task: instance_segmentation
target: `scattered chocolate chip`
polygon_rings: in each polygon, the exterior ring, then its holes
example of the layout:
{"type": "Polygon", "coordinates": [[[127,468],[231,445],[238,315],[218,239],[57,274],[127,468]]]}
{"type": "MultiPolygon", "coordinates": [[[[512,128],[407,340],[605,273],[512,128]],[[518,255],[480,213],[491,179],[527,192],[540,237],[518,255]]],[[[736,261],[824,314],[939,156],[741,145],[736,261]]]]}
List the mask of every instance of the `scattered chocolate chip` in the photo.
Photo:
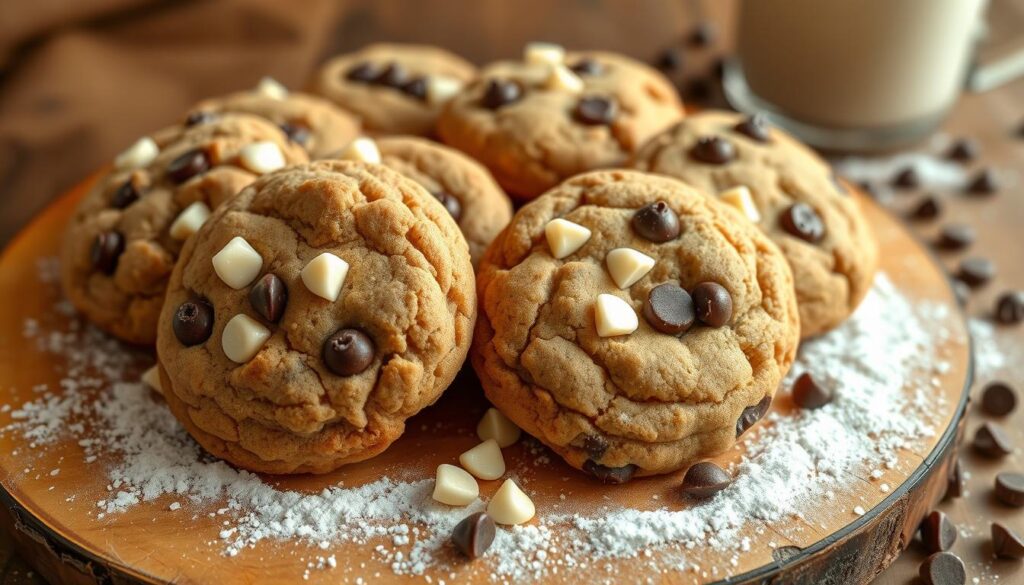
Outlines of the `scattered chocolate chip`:
{"type": "Polygon", "coordinates": [[[930,556],[920,565],[919,576],[925,585],[964,585],[966,581],[966,569],[961,559],[952,553],[948,552],[939,552],[930,556]]]}
{"type": "Polygon", "coordinates": [[[582,98],[578,101],[574,111],[574,118],[579,122],[586,125],[610,125],[616,118],[618,114],[618,107],[617,103],[614,99],[601,96],[587,96],[582,98]]]}
{"type": "Polygon", "coordinates": [[[308,141],[311,135],[310,129],[303,125],[285,122],[280,125],[281,130],[285,133],[290,140],[300,145],[305,145],[308,141]]]}
{"type": "Polygon", "coordinates": [[[345,75],[346,79],[359,82],[368,83],[373,82],[379,75],[378,69],[372,64],[368,62],[361,62],[348,69],[345,75]]]}
{"type": "Polygon", "coordinates": [[[601,75],[604,71],[604,66],[596,60],[588,57],[585,57],[580,59],[570,66],[570,69],[577,74],[582,76],[586,75],[591,76],[601,75]]]}
{"type": "Polygon", "coordinates": [[[643,238],[656,243],[664,243],[679,236],[681,228],[678,216],[664,201],[657,201],[641,208],[634,213],[631,222],[634,231],[643,238]]]}
{"type": "Polygon", "coordinates": [[[704,136],[699,138],[695,145],[690,149],[690,156],[697,161],[709,164],[721,165],[729,162],[735,158],[736,154],[734,145],[723,138],[716,136],[704,136]]]}
{"type": "Polygon", "coordinates": [[[177,184],[181,184],[198,175],[205,172],[210,169],[211,164],[206,152],[202,149],[194,149],[186,152],[174,159],[167,167],[167,175],[170,180],[177,184]]]}
{"type": "Polygon", "coordinates": [[[93,241],[90,251],[90,257],[91,263],[94,269],[111,276],[116,270],[120,257],[124,251],[125,247],[125,242],[123,237],[120,233],[113,231],[108,232],[102,232],[97,235],[93,241]]]}
{"type": "Polygon", "coordinates": [[[433,196],[438,199],[456,222],[460,220],[462,211],[461,202],[452,194],[444,190],[432,191],[433,196]]]}
{"type": "Polygon", "coordinates": [[[129,179],[119,187],[114,193],[111,202],[112,206],[118,209],[124,209],[136,201],[139,197],[139,193],[131,179],[129,179]]]}
{"type": "Polygon", "coordinates": [[[202,110],[191,112],[185,119],[184,124],[186,127],[190,127],[211,122],[217,118],[216,114],[202,110]]]}
{"type": "Polygon", "coordinates": [[[986,385],[982,393],[982,408],[988,414],[995,416],[1004,416],[1012,412],[1015,408],[1017,404],[1017,398],[1015,390],[1006,383],[999,381],[994,381],[986,385]]]}
{"type": "Polygon", "coordinates": [[[496,535],[496,527],[494,521],[485,512],[478,512],[465,518],[456,525],[451,536],[452,543],[461,553],[471,559],[476,559],[483,555],[491,545],[496,535]]]}
{"type": "Polygon", "coordinates": [[[998,499],[1005,504],[1015,507],[1020,507],[1024,506],[1024,474],[1008,472],[1004,472],[997,475],[995,485],[995,494],[998,499]]]}
{"type": "Polygon", "coordinates": [[[695,464],[688,468],[684,476],[681,490],[683,494],[696,498],[707,498],[717,493],[731,484],[731,478],[728,473],[716,464],[709,461],[703,461],[695,464]]]}
{"type": "Polygon", "coordinates": [[[970,299],[971,289],[967,284],[958,278],[950,278],[950,284],[951,286],[958,304],[962,307],[966,306],[970,299]]]}
{"type": "Polygon", "coordinates": [[[724,77],[726,66],[726,62],[725,58],[721,57],[716,57],[713,61],[711,65],[711,70],[716,79],[720,80],[724,77]]]}
{"type": "Polygon", "coordinates": [[[745,408],[737,420],[736,429],[736,438],[740,436],[747,430],[759,421],[767,412],[770,407],[772,400],[772,396],[765,396],[759,403],[745,408]]]}
{"type": "Polygon", "coordinates": [[[997,322],[1006,325],[1011,325],[1018,324],[1024,320],[1024,291],[1009,291],[1000,295],[997,299],[995,309],[995,318],[997,322]]]}
{"type": "Polygon", "coordinates": [[[975,231],[970,225],[960,223],[951,223],[941,227],[936,244],[940,247],[949,250],[961,250],[970,246],[976,240],[975,231]]]}
{"type": "Polygon", "coordinates": [[[991,526],[991,533],[993,552],[997,557],[1017,560],[1024,559],[1024,540],[1016,533],[1011,529],[998,522],[993,522],[991,526]]]}
{"type": "Polygon", "coordinates": [[[686,80],[681,93],[687,99],[691,101],[702,102],[707,101],[713,95],[714,87],[713,83],[709,79],[702,77],[694,77],[686,80]]]}
{"type": "Polygon", "coordinates": [[[993,194],[999,190],[999,185],[998,180],[994,172],[989,168],[984,168],[977,173],[969,182],[967,187],[967,191],[972,194],[983,195],[993,194]]]}
{"type": "Polygon", "coordinates": [[[963,496],[964,489],[965,485],[963,473],[960,461],[958,457],[951,466],[947,480],[947,485],[945,497],[950,498],[959,498],[963,496]]]}
{"type": "Polygon", "coordinates": [[[523,89],[517,82],[498,79],[492,79],[488,83],[480,103],[485,107],[494,110],[515,102],[521,99],[523,94],[523,89]]]}
{"type": "Polygon", "coordinates": [[[962,162],[969,162],[975,160],[979,153],[979,148],[976,141],[966,138],[962,138],[957,140],[952,144],[947,152],[947,158],[962,162]]]}
{"type": "Polygon", "coordinates": [[[713,43],[717,35],[717,30],[711,22],[705,21],[699,23],[692,29],[687,38],[687,41],[690,46],[697,48],[701,48],[709,46],[713,43]]]}
{"type": "Polygon", "coordinates": [[[831,390],[818,384],[809,372],[805,372],[796,379],[791,390],[793,400],[801,409],[816,409],[826,405],[832,401],[833,397],[831,390]]]}
{"type": "Polygon", "coordinates": [[[630,464],[620,467],[608,467],[597,463],[589,459],[584,462],[583,470],[597,478],[605,484],[622,484],[631,480],[638,468],[635,464],[630,464]]]}
{"type": "Polygon", "coordinates": [[[602,458],[609,446],[606,440],[602,437],[595,435],[586,435],[583,440],[583,448],[592,460],[596,461],[602,458]]]}
{"type": "Polygon", "coordinates": [[[915,167],[911,166],[903,169],[893,178],[892,182],[893,186],[903,189],[913,189],[920,186],[921,180],[918,172],[915,167]]]}
{"type": "Polygon", "coordinates": [[[209,338],[212,332],[214,323],[214,311],[212,306],[204,299],[197,298],[184,302],[177,308],[172,321],[172,327],[176,337],[183,346],[190,347],[203,343],[209,338]]]}
{"type": "Polygon", "coordinates": [[[785,231],[791,235],[810,243],[817,243],[824,237],[825,231],[824,222],[815,210],[811,206],[798,201],[783,211],[779,218],[780,224],[785,231]]]}
{"type": "Polygon", "coordinates": [[[1000,458],[1012,453],[1013,449],[1012,443],[1010,437],[998,426],[993,423],[987,422],[979,427],[976,432],[972,443],[975,450],[984,455],[991,458],[1000,458]]]}
{"type": "Polygon", "coordinates": [[[662,71],[668,73],[673,73],[682,69],[684,60],[682,52],[678,47],[671,47],[659,54],[655,61],[655,66],[662,71]]]}
{"type": "Polygon", "coordinates": [[[427,96],[427,79],[423,76],[417,76],[403,84],[400,88],[404,93],[421,101],[425,101],[427,96]]]}
{"type": "Polygon", "coordinates": [[[921,540],[929,554],[950,550],[958,537],[957,528],[944,512],[936,510],[928,514],[920,525],[921,540]]]}
{"type": "Polygon", "coordinates": [[[941,213],[941,206],[937,198],[933,195],[923,195],[912,209],[909,214],[912,219],[925,220],[929,220],[937,218],[941,213]]]}
{"type": "Polygon", "coordinates": [[[288,294],[286,286],[281,279],[272,273],[268,273],[259,279],[251,288],[249,294],[249,301],[255,311],[267,321],[275,323],[279,321],[285,309],[288,299],[288,294]]]}
{"type": "Polygon", "coordinates": [[[995,275],[996,270],[994,265],[990,260],[979,257],[971,257],[963,260],[960,264],[957,276],[970,287],[978,287],[983,285],[990,281],[995,275]]]}
{"type": "Polygon", "coordinates": [[[401,89],[409,80],[409,74],[405,67],[396,62],[391,62],[385,66],[383,70],[374,78],[373,82],[377,84],[397,89],[401,89]]]}
{"type": "Polygon", "coordinates": [[[324,343],[322,351],[322,358],[328,369],[340,376],[350,376],[358,374],[367,369],[374,360],[375,354],[375,346],[372,340],[364,333],[356,329],[347,328],[339,330],[330,336],[324,343]]]}
{"type": "Polygon", "coordinates": [[[695,317],[694,303],[691,296],[686,290],[674,283],[665,283],[652,288],[644,304],[643,313],[646,320],[657,331],[671,335],[679,335],[686,332],[693,324],[695,317]]]}
{"type": "Polygon", "coordinates": [[[695,286],[692,292],[696,318],[706,325],[713,327],[720,327],[726,324],[731,320],[733,308],[732,298],[728,290],[723,286],[714,282],[704,282],[695,286]]]}
{"type": "Polygon", "coordinates": [[[767,143],[770,139],[769,128],[767,121],[762,114],[754,114],[735,125],[733,129],[737,132],[742,134],[755,141],[763,143],[767,143]]]}

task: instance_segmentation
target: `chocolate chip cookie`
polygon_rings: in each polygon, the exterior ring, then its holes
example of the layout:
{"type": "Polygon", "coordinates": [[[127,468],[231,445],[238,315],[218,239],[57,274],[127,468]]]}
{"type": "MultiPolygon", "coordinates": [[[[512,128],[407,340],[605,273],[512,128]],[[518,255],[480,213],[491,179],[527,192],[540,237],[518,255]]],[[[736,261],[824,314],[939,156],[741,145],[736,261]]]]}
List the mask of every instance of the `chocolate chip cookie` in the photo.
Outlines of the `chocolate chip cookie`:
{"type": "Polygon", "coordinates": [[[793,271],[800,314],[802,338],[812,337],[836,327],[851,314],[869,290],[877,267],[877,244],[851,188],[836,177],[828,164],[808,148],[756,116],[752,118],[725,112],[704,112],[688,117],[673,128],[654,138],[638,152],[635,161],[635,168],[679,178],[713,197],[721,195],[731,199],[738,194],[747,200],[746,213],[782,250],[793,271]]]}
{"type": "Polygon", "coordinates": [[[800,334],[791,273],[782,252],[759,230],[723,204],[672,178],[619,170],[593,172],[571,178],[521,209],[488,249],[477,273],[481,310],[471,355],[488,398],[511,420],[559,453],[568,463],[611,483],[676,470],[729,449],[739,436],[766,413],[778,385],[792,363],[800,334]]]}
{"type": "Polygon", "coordinates": [[[204,222],[212,210],[262,174],[289,164],[307,162],[307,154],[277,126],[257,116],[225,113],[214,119],[192,119],[143,138],[116,158],[112,169],[98,179],[79,204],[67,228],[61,252],[61,276],[64,293],[80,312],[102,329],[128,342],[151,345],[156,339],[156,325],[168,280],[184,241],[204,222]]]}
{"type": "Polygon", "coordinates": [[[322,66],[310,83],[310,91],[328,99],[360,118],[365,129],[372,133],[430,136],[434,134],[436,119],[442,108],[469,81],[476,76],[476,68],[462,58],[447,51],[431,46],[399,44],[372,44],[356,52],[335,57],[322,66]]]}
{"type": "Polygon", "coordinates": [[[473,271],[464,238],[445,207],[419,184],[384,166],[345,161],[320,161],[288,168],[261,178],[222,206],[185,245],[170,282],[159,324],[157,349],[163,392],[172,411],[202,446],[215,455],[249,470],[272,473],[326,472],[381,452],[403,433],[405,420],[437,399],[463,364],[470,343],[476,312],[473,271]]]}
{"type": "Polygon", "coordinates": [[[651,68],[621,55],[593,51],[564,53],[559,46],[529,45],[522,61],[503,61],[485,67],[479,78],[451,101],[438,122],[438,133],[443,141],[469,154],[489,168],[499,183],[513,197],[530,200],[570,176],[593,169],[623,165],[647,139],[678,121],[683,115],[682,106],[671,83],[651,68]]]}

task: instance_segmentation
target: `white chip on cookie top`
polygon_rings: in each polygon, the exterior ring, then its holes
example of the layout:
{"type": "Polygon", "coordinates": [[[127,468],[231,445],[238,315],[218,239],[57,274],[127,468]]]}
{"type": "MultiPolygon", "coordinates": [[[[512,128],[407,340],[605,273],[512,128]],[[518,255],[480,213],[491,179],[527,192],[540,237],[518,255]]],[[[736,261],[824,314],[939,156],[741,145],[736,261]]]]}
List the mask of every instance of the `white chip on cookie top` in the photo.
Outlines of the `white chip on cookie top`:
{"type": "Polygon", "coordinates": [[[630,334],[638,328],[638,317],[633,308],[624,300],[614,295],[608,294],[599,294],[595,306],[595,319],[597,332],[600,337],[609,337],[630,334]]]}
{"type": "Polygon", "coordinates": [[[432,105],[439,105],[447,102],[461,91],[465,84],[461,80],[451,77],[443,75],[434,75],[427,78],[426,85],[426,98],[428,103],[432,105]]]}
{"type": "Polygon", "coordinates": [[[479,495],[479,487],[475,478],[466,471],[457,466],[448,464],[440,464],[437,469],[435,479],[435,485],[432,496],[435,501],[454,506],[465,506],[476,500],[479,495]]]}
{"type": "Polygon", "coordinates": [[[338,154],[338,158],[346,160],[351,160],[368,163],[377,164],[381,163],[381,154],[374,140],[367,137],[359,137],[354,140],[338,154]]]}
{"type": "Polygon", "coordinates": [[[237,290],[241,289],[249,285],[259,274],[262,268],[263,260],[259,253],[242,237],[236,236],[225,245],[212,259],[214,270],[224,283],[237,290]]]}
{"type": "Polygon", "coordinates": [[[478,424],[476,429],[478,437],[483,441],[492,439],[502,448],[510,446],[519,440],[521,433],[521,429],[494,407],[488,409],[478,424]]]}
{"type": "Polygon", "coordinates": [[[264,174],[283,168],[286,164],[283,152],[277,144],[271,141],[260,141],[243,146],[239,153],[239,160],[245,168],[255,173],[264,174]]]}
{"type": "Polygon", "coordinates": [[[319,255],[309,262],[301,271],[301,279],[309,291],[329,301],[333,302],[338,299],[349,269],[349,263],[332,253],[326,252],[319,255]]]}
{"type": "Polygon", "coordinates": [[[757,223],[760,221],[761,217],[759,210],[754,202],[749,188],[744,185],[739,185],[721,192],[718,196],[720,200],[728,204],[738,210],[752,222],[757,223]]]}
{"type": "Polygon", "coordinates": [[[282,84],[275,79],[269,76],[264,76],[259,82],[256,88],[257,92],[274,99],[281,100],[286,99],[289,94],[289,90],[282,84]]]}
{"type": "Polygon", "coordinates": [[[545,83],[547,88],[558,91],[564,91],[570,93],[579,93],[583,91],[584,87],[584,82],[578,75],[562,64],[557,64],[552,66],[545,83]]]}
{"type": "Polygon", "coordinates": [[[565,58],[565,49],[561,45],[545,42],[533,42],[527,44],[524,48],[523,58],[527,63],[538,64],[547,64],[554,65],[563,63],[565,58]]]}
{"type": "Polygon", "coordinates": [[[201,201],[196,201],[191,204],[180,213],[171,225],[169,229],[169,235],[174,238],[180,240],[185,240],[197,231],[206,221],[210,217],[211,211],[207,205],[201,201]]]}
{"type": "Polygon", "coordinates": [[[488,439],[475,447],[461,454],[459,458],[460,464],[468,471],[478,478],[486,480],[492,480],[500,478],[505,472],[505,463],[498,443],[493,439],[488,439]]]}
{"type": "Polygon", "coordinates": [[[548,222],[545,227],[545,235],[552,254],[556,259],[562,259],[572,254],[581,248],[591,238],[591,232],[588,228],[561,218],[557,218],[548,222]]]}
{"type": "Polygon", "coordinates": [[[526,495],[512,479],[507,479],[493,496],[487,507],[487,513],[497,523],[505,525],[515,525],[524,523],[532,519],[536,512],[535,506],[531,499],[526,495]]]}
{"type": "Polygon", "coordinates": [[[114,162],[114,166],[119,170],[131,170],[147,166],[154,160],[159,153],[159,148],[155,141],[147,136],[139,139],[133,144],[115,157],[114,162]]]}
{"type": "Polygon", "coordinates": [[[650,271],[655,265],[654,259],[636,250],[629,248],[617,248],[610,251],[606,256],[606,263],[611,277],[620,289],[626,289],[638,281],[650,271]]]}
{"type": "Polygon", "coordinates": [[[244,314],[237,314],[226,324],[222,334],[222,348],[226,356],[231,360],[237,363],[245,363],[258,353],[271,334],[269,330],[259,322],[244,314]]]}

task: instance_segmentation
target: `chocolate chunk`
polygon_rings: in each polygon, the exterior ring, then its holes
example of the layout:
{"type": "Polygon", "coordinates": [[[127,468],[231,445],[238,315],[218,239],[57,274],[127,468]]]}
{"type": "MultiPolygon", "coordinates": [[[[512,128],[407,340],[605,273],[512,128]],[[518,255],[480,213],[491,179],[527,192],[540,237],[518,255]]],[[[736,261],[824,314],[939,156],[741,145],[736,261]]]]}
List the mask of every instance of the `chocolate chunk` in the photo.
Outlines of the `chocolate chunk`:
{"type": "Polygon", "coordinates": [[[958,457],[951,467],[948,475],[946,492],[944,497],[949,498],[959,498],[963,496],[965,484],[961,463],[958,457]]]}
{"type": "Polygon", "coordinates": [[[517,82],[498,79],[492,79],[488,83],[480,103],[485,107],[494,110],[518,101],[523,97],[523,89],[517,82]]]}
{"type": "Polygon", "coordinates": [[[169,179],[176,184],[181,184],[198,175],[205,172],[210,169],[211,164],[206,152],[202,149],[194,149],[186,152],[176,158],[168,165],[166,173],[169,179]]]}
{"type": "Polygon", "coordinates": [[[92,244],[90,251],[90,257],[91,263],[94,269],[108,275],[112,275],[116,270],[120,257],[124,251],[125,247],[125,241],[123,237],[120,233],[114,231],[98,233],[92,244]]]}
{"type": "Polygon", "coordinates": [[[758,404],[746,407],[737,420],[736,429],[736,438],[740,436],[747,430],[755,424],[766,414],[770,407],[772,400],[772,396],[765,396],[758,404]]]}
{"type": "Polygon", "coordinates": [[[794,402],[802,409],[817,409],[831,402],[833,398],[831,390],[818,384],[809,372],[805,372],[798,377],[795,381],[792,388],[792,397],[794,402]]]}
{"type": "Polygon", "coordinates": [[[939,233],[937,244],[941,248],[949,250],[960,250],[968,247],[976,240],[975,231],[970,225],[959,223],[951,223],[942,227],[939,233]]]}
{"type": "Polygon", "coordinates": [[[767,143],[770,139],[769,126],[763,115],[759,114],[754,114],[735,125],[733,129],[737,132],[742,134],[755,141],[762,143],[767,143]]]}
{"type": "Polygon", "coordinates": [[[686,81],[681,93],[687,100],[700,102],[707,101],[712,96],[714,86],[710,80],[704,77],[694,77],[686,81]]]}
{"type": "Polygon", "coordinates": [[[679,335],[687,331],[693,324],[695,317],[695,310],[692,298],[686,290],[673,283],[665,283],[652,288],[644,304],[643,313],[646,320],[657,331],[671,335],[679,335]]]}
{"type": "Polygon", "coordinates": [[[251,288],[249,294],[249,301],[255,311],[267,321],[275,323],[279,321],[287,305],[288,295],[286,286],[281,279],[272,273],[268,273],[259,279],[251,288]]]}
{"type": "Polygon", "coordinates": [[[903,169],[893,178],[892,182],[893,186],[903,189],[911,189],[919,187],[921,182],[919,174],[915,167],[911,166],[903,169]]]}
{"type": "Polygon", "coordinates": [[[958,278],[950,278],[950,284],[952,288],[956,299],[959,305],[962,307],[966,306],[969,300],[971,292],[971,288],[964,282],[958,278]]]}
{"type": "Polygon", "coordinates": [[[996,321],[1002,324],[1009,325],[1019,324],[1024,318],[1024,291],[1009,291],[1000,295],[997,300],[994,313],[996,321]]]}
{"type": "Polygon", "coordinates": [[[375,346],[372,340],[364,333],[356,329],[346,328],[339,330],[330,336],[324,343],[322,351],[322,359],[329,370],[340,376],[351,376],[361,373],[371,365],[375,357],[375,346]]]}
{"type": "Polygon", "coordinates": [[[583,470],[597,478],[603,483],[608,484],[622,484],[631,480],[638,468],[635,464],[630,464],[620,467],[608,467],[597,463],[590,459],[584,461],[583,470]]]}
{"type": "Polygon", "coordinates": [[[1024,559],[1024,540],[1016,533],[1011,529],[998,522],[993,522],[991,526],[991,533],[993,552],[997,557],[1017,560],[1024,559]]]}
{"type": "Polygon", "coordinates": [[[594,59],[589,57],[585,57],[580,59],[570,66],[570,69],[578,75],[585,76],[592,76],[601,75],[604,71],[604,67],[601,63],[594,59]]]}
{"type": "Polygon", "coordinates": [[[634,213],[631,222],[634,231],[643,238],[656,243],[664,243],[679,236],[681,228],[678,216],[664,201],[657,201],[641,208],[634,213]]]}
{"type": "Polygon", "coordinates": [[[952,144],[947,152],[947,157],[952,160],[963,162],[970,162],[977,158],[979,151],[978,145],[976,141],[966,138],[962,138],[957,140],[952,144]]]}
{"type": "Polygon", "coordinates": [[[214,323],[214,309],[205,299],[196,298],[183,303],[177,308],[172,321],[172,327],[176,337],[183,346],[190,347],[195,346],[204,342],[209,338],[212,332],[214,323]]]}
{"type": "Polygon", "coordinates": [[[716,79],[720,80],[724,78],[725,71],[726,67],[726,59],[722,57],[717,57],[712,61],[711,68],[712,73],[716,79]]]}
{"type": "Polygon", "coordinates": [[[606,452],[609,446],[606,440],[602,437],[595,435],[586,435],[583,440],[583,450],[586,451],[590,458],[595,461],[600,460],[606,452]]]}
{"type": "Polygon", "coordinates": [[[713,327],[720,327],[726,324],[731,320],[733,309],[733,303],[729,291],[723,286],[714,282],[704,282],[695,286],[692,292],[696,318],[706,325],[713,327]]]}
{"type": "Polygon", "coordinates": [[[987,422],[978,428],[974,436],[973,445],[976,451],[990,458],[1000,458],[1012,453],[1013,449],[1012,442],[1009,436],[998,426],[993,423],[987,422]]]}
{"type": "Polygon", "coordinates": [[[423,76],[417,76],[402,85],[401,89],[404,93],[421,101],[425,101],[427,96],[427,78],[423,76]]]}
{"type": "Polygon", "coordinates": [[[716,464],[709,461],[703,461],[695,464],[688,468],[685,474],[681,488],[683,494],[696,498],[707,498],[717,493],[731,484],[731,478],[728,473],[716,464]]]}
{"type": "Polygon", "coordinates": [[[496,527],[492,518],[483,512],[478,512],[465,518],[456,525],[451,536],[452,543],[461,553],[471,559],[475,559],[483,555],[491,545],[496,535],[496,527]]]}
{"type": "Polygon", "coordinates": [[[129,179],[119,187],[112,196],[111,203],[114,208],[123,209],[135,202],[139,197],[139,193],[131,179],[129,179]]]}
{"type": "Polygon", "coordinates": [[[1010,413],[1015,409],[1017,402],[1016,391],[1006,383],[999,381],[990,382],[990,383],[983,389],[981,405],[984,411],[988,414],[995,416],[1004,416],[1010,413]]]}
{"type": "Polygon", "coordinates": [[[383,70],[374,78],[373,83],[397,89],[401,89],[409,80],[409,74],[405,67],[396,62],[391,62],[385,66],[383,70]]]}
{"type": "Polygon", "coordinates": [[[690,151],[690,155],[693,159],[704,163],[718,165],[726,164],[735,158],[736,154],[735,148],[733,144],[723,138],[716,136],[704,136],[699,138],[690,151]]]}
{"type": "Polygon", "coordinates": [[[1015,507],[1020,507],[1024,506],[1024,474],[1018,473],[1005,472],[997,475],[995,485],[995,496],[1002,502],[1007,505],[1015,507]]]}
{"type": "Polygon", "coordinates": [[[461,202],[452,194],[444,190],[432,191],[433,196],[438,199],[457,223],[460,220],[462,211],[461,202]]]}
{"type": "Polygon", "coordinates": [[[308,141],[311,135],[310,129],[303,125],[286,122],[280,125],[280,127],[290,140],[300,145],[305,145],[308,141]]]}
{"type": "Polygon", "coordinates": [[[999,190],[999,182],[994,172],[989,168],[984,168],[977,173],[969,182],[967,187],[967,191],[972,194],[981,195],[987,195],[995,193],[999,190]]]}
{"type": "Polygon", "coordinates": [[[825,227],[822,219],[812,207],[802,202],[792,204],[778,216],[780,224],[785,231],[791,235],[810,243],[817,243],[824,237],[825,227]]]}
{"type": "Polygon", "coordinates": [[[944,512],[936,510],[926,516],[920,525],[921,540],[929,554],[950,550],[958,537],[957,528],[944,512]]]}
{"type": "Polygon", "coordinates": [[[618,114],[618,107],[617,103],[614,99],[602,96],[587,96],[581,98],[577,103],[574,112],[574,118],[579,122],[586,125],[610,125],[616,118],[618,114]]]}
{"type": "Polygon", "coordinates": [[[684,59],[682,52],[678,47],[671,47],[659,54],[655,61],[655,66],[662,71],[668,73],[672,73],[680,71],[683,65],[684,59]]]}
{"type": "Polygon", "coordinates": [[[995,276],[995,265],[990,261],[984,258],[978,257],[965,258],[960,264],[957,277],[971,287],[978,287],[984,285],[995,276]]]}
{"type": "Polygon", "coordinates": [[[952,553],[948,552],[939,552],[930,556],[920,565],[919,576],[925,585],[964,585],[966,581],[966,569],[961,559],[952,553]]]}
{"type": "Polygon", "coordinates": [[[937,218],[941,213],[941,206],[937,198],[933,195],[924,195],[912,209],[909,214],[912,219],[923,220],[929,220],[937,218]]]}
{"type": "Polygon", "coordinates": [[[691,47],[700,48],[710,46],[714,41],[717,35],[717,31],[712,22],[704,21],[699,23],[692,29],[687,38],[687,42],[691,47]]]}
{"type": "Polygon", "coordinates": [[[367,83],[373,82],[379,75],[378,69],[372,64],[368,62],[361,62],[348,69],[345,74],[345,78],[352,81],[367,83]]]}

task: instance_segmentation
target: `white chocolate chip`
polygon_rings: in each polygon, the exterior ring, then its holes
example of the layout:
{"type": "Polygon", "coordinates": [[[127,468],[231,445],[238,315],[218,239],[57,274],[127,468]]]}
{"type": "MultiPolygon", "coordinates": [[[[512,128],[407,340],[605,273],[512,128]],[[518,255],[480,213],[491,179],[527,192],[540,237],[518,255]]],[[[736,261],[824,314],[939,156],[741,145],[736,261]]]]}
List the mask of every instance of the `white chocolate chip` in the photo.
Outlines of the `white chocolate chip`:
{"type": "Polygon", "coordinates": [[[214,269],[223,282],[232,288],[238,290],[248,286],[259,274],[262,268],[263,260],[259,253],[242,237],[236,236],[212,258],[214,269]]]}
{"type": "Polygon", "coordinates": [[[655,265],[654,259],[636,250],[629,248],[617,248],[610,251],[606,256],[606,262],[610,275],[620,289],[626,289],[638,281],[650,271],[655,265]]]}
{"type": "Polygon", "coordinates": [[[545,228],[545,233],[548,244],[553,256],[557,259],[565,258],[580,249],[591,237],[591,231],[581,225],[559,218],[548,222],[545,228]]]}
{"type": "Polygon", "coordinates": [[[563,64],[557,64],[552,66],[546,82],[547,89],[566,91],[573,94],[583,92],[584,87],[584,83],[582,79],[563,64]]]}
{"type": "Polygon", "coordinates": [[[346,261],[331,253],[325,252],[310,261],[301,271],[301,278],[308,290],[316,295],[333,302],[337,300],[347,275],[349,265],[346,261]]]}
{"type": "Polygon", "coordinates": [[[179,240],[185,240],[197,231],[207,220],[211,213],[210,209],[204,202],[196,201],[191,204],[180,213],[171,225],[169,229],[170,236],[179,240]]]}
{"type": "Polygon", "coordinates": [[[271,141],[261,141],[245,145],[241,149],[239,155],[239,159],[243,166],[254,173],[263,174],[277,170],[285,166],[286,162],[283,154],[279,146],[275,143],[271,141]]]}
{"type": "Polygon", "coordinates": [[[740,185],[729,189],[719,193],[719,199],[733,207],[739,211],[752,222],[757,223],[760,221],[761,217],[756,205],[753,200],[748,187],[740,185]]]}
{"type": "Polygon", "coordinates": [[[505,463],[498,443],[493,439],[488,439],[471,449],[461,454],[459,458],[460,465],[479,479],[492,480],[500,478],[505,472],[505,463]]]}
{"type": "Polygon", "coordinates": [[[434,75],[427,78],[426,93],[426,98],[428,103],[432,105],[439,105],[447,102],[461,91],[463,87],[463,82],[458,79],[442,75],[434,75]]]}
{"type": "Polygon", "coordinates": [[[479,422],[476,429],[478,437],[483,441],[493,439],[501,449],[510,446],[519,440],[522,430],[503,414],[494,407],[488,409],[485,414],[479,422]]]}
{"type": "Polygon", "coordinates": [[[354,140],[339,153],[338,157],[342,159],[375,164],[381,163],[381,156],[375,141],[370,138],[364,137],[359,137],[354,140]]]}
{"type": "Polygon", "coordinates": [[[534,503],[518,486],[512,479],[507,479],[496,492],[487,506],[487,513],[497,523],[505,525],[515,525],[527,522],[535,515],[536,511],[534,503]]]}
{"type": "Polygon", "coordinates": [[[636,330],[638,326],[638,318],[633,308],[624,300],[614,295],[608,294],[599,294],[595,308],[595,319],[598,336],[607,337],[629,334],[636,330]]]}
{"type": "Polygon", "coordinates": [[[282,100],[287,98],[289,94],[289,90],[282,84],[273,78],[265,75],[259,82],[256,88],[257,92],[273,99],[282,100]]]}
{"type": "Polygon", "coordinates": [[[158,366],[154,365],[145,371],[141,376],[141,381],[157,392],[163,394],[162,386],[158,370],[158,366]]]}
{"type": "Polygon", "coordinates": [[[544,64],[557,65],[564,63],[565,53],[565,49],[560,45],[552,43],[542,42],[533,42],[527,44],[524,49],[524,59],[527,63],[536,64],[544,64]]]}
{"type": "Polygon", "coordinates": [[[222,348],[226,356],[231,360],[237,363],[244,363],[251,359],[262,347],[270,336],[270,331],[259,322],[244,314],[237,314],[226,324],[222,334],[222,348]]]}
{"type": "Polygon", "coordinates": [[[114,162],[115,167],[120,170],[131,170],[147,166],[154,160],[159,153],[159,147],[153,139],[147,136],[139,139],[132,145],[115,157],[114,162]]]}
{"type": "Polygon", "coordinates": [[[442,464],[437,467],[434,491],[432,496],[435,501],[454,506],[465,506],[475,501],[479,494],[479,487],[475,478],[463,469],[454,465],[442,464]]]}

